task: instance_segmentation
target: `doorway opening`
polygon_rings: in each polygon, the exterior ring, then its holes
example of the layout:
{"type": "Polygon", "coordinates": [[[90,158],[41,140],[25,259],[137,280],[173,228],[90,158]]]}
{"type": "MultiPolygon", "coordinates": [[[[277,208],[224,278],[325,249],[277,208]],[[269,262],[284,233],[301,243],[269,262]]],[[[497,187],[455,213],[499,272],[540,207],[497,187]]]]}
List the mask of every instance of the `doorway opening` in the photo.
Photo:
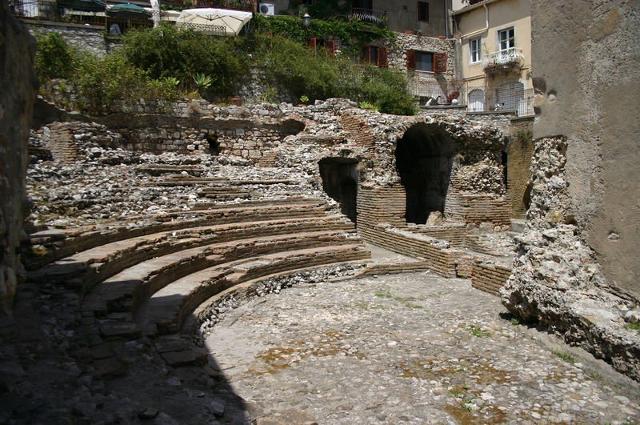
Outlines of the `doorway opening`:
{"type": "Polygon", "coordinates": [[[430,214],[437,211],[444,213],[446,197],[452,171],[453,159],[455,150],[453,141],[449,133],[437,126],[420,123],[409,128],[398,142],[396,149],[396,166],[406,193],[406,210],[405,217],[407,223],[426,224],[430,214]]]}
{"type": "Polygon", "coordinates": [[[358,180],[359,179],[357,167],[358,161],[350,158],[323,158],[319,163],[320,175],[322,179],[323,189],[329,196],[340,204],[341,212],[349,218],[352,222],[356,223],[357,219],[357,202],[358,180]]]}
{"type": "Polygon", "coordinates": [[[210,134],[209,133],[206,137],[206,139],[208,144],[209,152],[211,156],[215,156],[219,155],[220,151],[220,144],[218,141],[218,137],[214,135],[210,134]]]}

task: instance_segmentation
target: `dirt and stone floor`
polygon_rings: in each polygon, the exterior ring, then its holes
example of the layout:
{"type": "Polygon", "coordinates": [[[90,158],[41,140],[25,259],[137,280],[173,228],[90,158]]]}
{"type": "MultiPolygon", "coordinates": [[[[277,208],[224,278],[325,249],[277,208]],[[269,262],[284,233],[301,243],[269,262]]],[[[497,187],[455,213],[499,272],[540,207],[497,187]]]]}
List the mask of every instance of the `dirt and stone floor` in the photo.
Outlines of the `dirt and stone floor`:
{"type": "Polygon", "coordinates": [[[206,344],[236,393],[259,410],[258,424],[371,424],[375,423],[452,424],[537,423],[630,424],[640,422],[640,386],[584,352],[559,343],[552,337],[509,319],[498,299],[472,288],[468,280],[442,278],[428,272],[385,276],[374,276],[328,283],[302,284],[276,294],[254,299],[227,314],[207,337],[206,344]]]}

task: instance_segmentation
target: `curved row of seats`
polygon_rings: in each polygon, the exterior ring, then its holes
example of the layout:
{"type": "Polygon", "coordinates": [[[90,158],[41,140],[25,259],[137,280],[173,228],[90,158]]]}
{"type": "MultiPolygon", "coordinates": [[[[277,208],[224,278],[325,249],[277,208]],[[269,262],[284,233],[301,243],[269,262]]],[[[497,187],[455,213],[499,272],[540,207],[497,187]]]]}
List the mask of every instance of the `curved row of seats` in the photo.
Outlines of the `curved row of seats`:
{"type": "MultiPolygon", "coordinates": [[[[93,321],[99,332],[97,340],[136,337],[143,334],[156,338],[178,333],[187,319],[192,318],[195,310],[214,302],[217,297],[239,288],[243,289],[276,275],[294,274],[315,267],[329,267],[345,263],[366,262],[371,255],[355,232],[353,225],[347,218],[333,211],[323,200],[292,198],[281,201],[251,201],[228,205],[209,205],[205,209],[172,211],[154,217],[134,218],[127,223],[115,223],[59,232],[55,236],[42,232],[33,234],[32,239],[49,250],[38,260],[49,264],[29,272],[32,280],[56,281],[81,288],[83,292],[83,318],[93,321]]],[[[172,344],[162,344],[165,359],[185,359],[165,347],[172,344]]]]}

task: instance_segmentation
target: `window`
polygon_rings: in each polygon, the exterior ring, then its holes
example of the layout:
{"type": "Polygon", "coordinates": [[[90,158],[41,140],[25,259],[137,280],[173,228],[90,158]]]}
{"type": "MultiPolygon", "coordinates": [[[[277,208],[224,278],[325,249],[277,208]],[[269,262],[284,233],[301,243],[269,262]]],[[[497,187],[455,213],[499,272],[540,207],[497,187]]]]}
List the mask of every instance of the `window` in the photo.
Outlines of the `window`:
{"type": "Polygon", "coordinates": [[[362,62],[367,63],[381,67],[388,67],[387,49],[383,47],[373,46],[366,46],[362,49],[361,58],[362,62]]]}
{"type": "Polygon", "coordinates": [[[420,71],[424,71],[433,72],[433,53],[429,52],[425,52],[415,51],[416,64],[415,69],[420,71]]]}
{"type": "Polygon", "coordinates": [[[468,110],[471,112],[484,112],[484,91],[481,89],[474,89],[469,92],[468,97],[468,110]]]}
{"type": "Polygon", "coordinates": [[[377,65],[379,53],[379,48],[376,46],[365,46],[362,51],[362,61],[365,63],[377,65]]]}
{"type": "Polygon", "coordinates": [[[428,22],[429,20],[429,3],[425,1],[418,1],[418,21],[424,22],[428,22]]]}
{"type": "Polygon", "coordinates": [[[481,38],[475,38],[477,39],[472,39],[469,41],[470,57],[470,63],[476,63],[480,62],[481,58],[481,38]]]}
{"type": "Polygon", "coordinates": [[[513,27],[506,29],[498,31],[498,37],[499,47],[498,45],[500,51],[504,51],[515,47],[515,32],[513,27]]]}

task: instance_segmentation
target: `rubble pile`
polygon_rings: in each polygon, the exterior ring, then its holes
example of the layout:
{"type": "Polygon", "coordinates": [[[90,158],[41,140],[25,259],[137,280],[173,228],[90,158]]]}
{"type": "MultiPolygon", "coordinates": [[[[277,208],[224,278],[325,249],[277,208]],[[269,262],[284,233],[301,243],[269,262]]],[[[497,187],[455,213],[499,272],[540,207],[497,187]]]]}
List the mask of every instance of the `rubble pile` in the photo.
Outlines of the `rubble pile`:
{"type": "Polygon", "coordinates": [[[456,176],[455,185],[458,190],[471,193],[479,193],[501,195],[505,194],[505,187],[502,178],[502,167],[495,161],[485,157],[483,160],[473,164],[460,166],[456,171],[456,176]]]}

